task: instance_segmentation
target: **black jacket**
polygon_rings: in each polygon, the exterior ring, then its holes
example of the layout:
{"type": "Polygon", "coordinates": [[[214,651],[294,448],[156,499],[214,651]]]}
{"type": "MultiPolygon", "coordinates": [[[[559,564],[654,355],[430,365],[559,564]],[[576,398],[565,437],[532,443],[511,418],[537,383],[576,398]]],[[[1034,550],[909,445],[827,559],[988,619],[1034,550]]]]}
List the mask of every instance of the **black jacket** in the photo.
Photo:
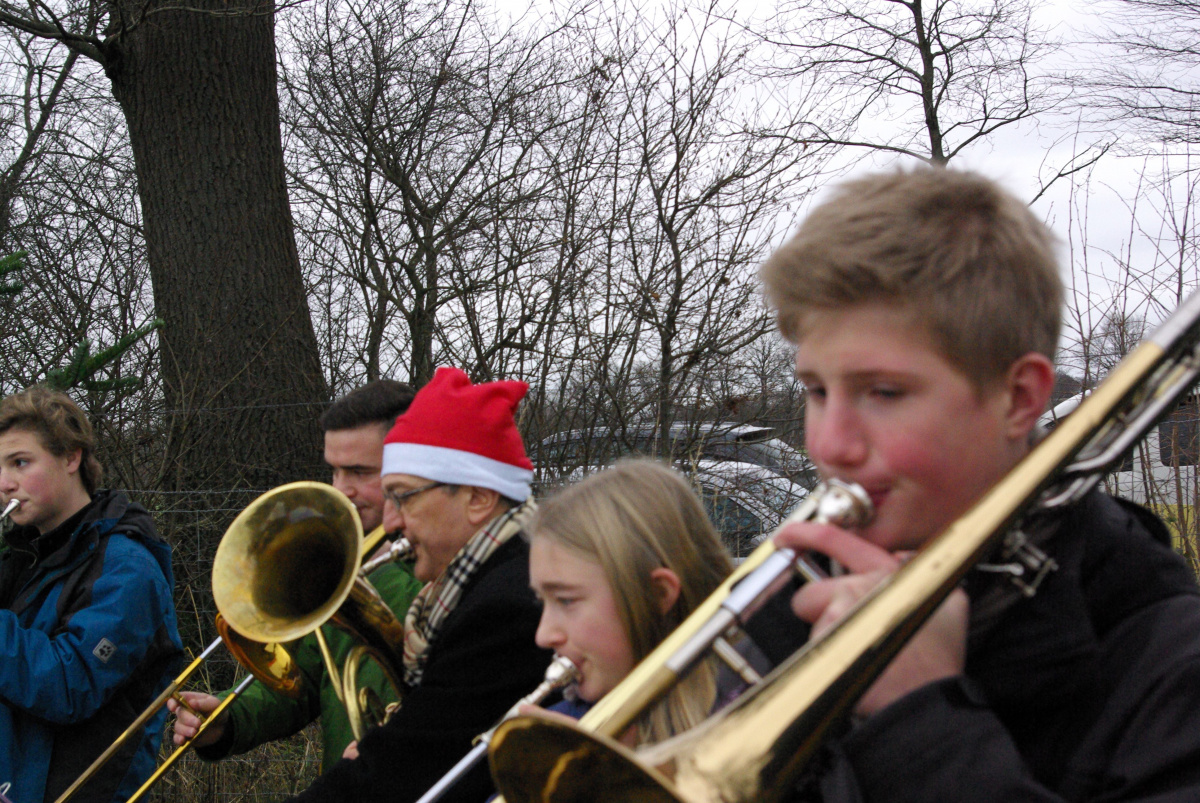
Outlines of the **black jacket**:
{"type": "MultiPolygon", "coordinates": [[[[972,625],[965,676],[925,686],[869,718],[829,749],[816,796],[830,803],[933,801],[1200,801],[1200,591],[1183,561],[1170,550],[1167,530],[1145,510],[1095,493],[1067,512],[1048,548],[1061,568],[1044,582],[1037,596],[1017,602],[986,630],[972,625]]],[[[974,603],[978,589],[968,588],[974,603]]]]}
{"type": "MultiPolygon", "coordinates": [[[[536,646],[534,639],[541,612],[528,583],[528,544],[518,535],[502,545],[474,575],[431,649],[420,685],[405,694],[400,711],[385,725],[366,735],[359,746],[359,759],[339,762],[295,800],[311,803],[319,801],[386,801],[390,803],[410,803],[420,797],[471,749],[473,738],[489,729],[517,700],[538,686],[553,654],[536,646]]],[[[493,790],[485,761],[443,798],[446,802],[481,803],[493,790]]]]}

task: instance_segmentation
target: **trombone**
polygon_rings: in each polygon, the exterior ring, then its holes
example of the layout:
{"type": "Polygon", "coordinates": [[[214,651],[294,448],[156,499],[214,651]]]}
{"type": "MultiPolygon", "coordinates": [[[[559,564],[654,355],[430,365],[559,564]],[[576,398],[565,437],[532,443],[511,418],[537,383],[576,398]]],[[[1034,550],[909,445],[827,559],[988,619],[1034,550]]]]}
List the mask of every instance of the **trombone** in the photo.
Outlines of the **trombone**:
{"type": "MultiPolygon", "coordinates": [[[[782,798],[829,736],[848,717],[855,703],[971,568],[998,549],[1018,567],[1031,546],[1021,528],[1031,514],[1075,502],[1094,487],[1106,471],[1189,391],[1200,372],[1200,292],[1190,297],[1067,418],[968,511],[818,639],[809,643],[734,703],[693,730],[634,753],[609,738],[610,729],[587,728],[586,717],[575,726],[522,716],[501,725],[492,741],[491,764],[495,781],[507,799],[516,803],[609,800],[716,802],[776,801],[782,798]]],[[[636,684],[621,695],[626,701],[653,696],[636,684]]],[[[1025,576],[1014,577],[1020,593],[1032,593],[1025,576]]],[[[1035,588],[1042,571],[1026,565],[1035,588]]]]}
{"type": "Polygon", "coordinates": [[[356,738],[361,738],[367,716],[383,709],[371,689],[357,689],[357,666],[368,657],[380,661],[386,677],[398,691],[403,627],[364,577],[384,563],[408,558],[413,549],[405,539],[398,539],[360,568],[363,554],[371,554],[386,537],[381,526],[364,539],[356,508],[341,492],[321,482],[295,482],[267,491],[238,515],[222,537],[213,563],[213,593],[219,612],[215,621],[219,635],[55,802],[64,803],[173,697],[186,706],[177,693],[201,664],[222,642],[250,673],[204,720],[195,735],[171,754],[126,802],[139,800],[255,678],[289,697],[300,693],[301,678],[286,650],[279,644],[315,632],[332,680],[346,708],[356,738]],[[329,621],[352,632],[359,641],[339,674],[319,627],[329,621]]]}

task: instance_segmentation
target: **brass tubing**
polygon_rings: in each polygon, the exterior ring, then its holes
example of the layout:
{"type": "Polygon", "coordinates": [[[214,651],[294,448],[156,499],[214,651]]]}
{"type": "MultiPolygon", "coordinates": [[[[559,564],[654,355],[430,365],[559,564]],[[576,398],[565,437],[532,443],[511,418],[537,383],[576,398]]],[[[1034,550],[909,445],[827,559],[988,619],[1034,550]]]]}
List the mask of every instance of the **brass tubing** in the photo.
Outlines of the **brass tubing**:
{"type": "Polygon", "coordinates": [[[142,797],[166,771],[170,769],[205,731],[245,689],[255,681],[255,676],[247,675],[238,685],[203,721],[194,736],[174,751],[126,802],[133,803],[142,797]]]}
{"type": "Polygon", "coordinates": [[[68,800],[107,763],[116,752],[128,739],[142,728],[180,689],[201,664],[223,641],[218,637],[173,680],[159,695],[126,729],[57,799],[55,803],[64,803],[68,800]]]}
{"type": "MultiPolygon", "coordinates": [[[[971,568],[1032,512],[1080,498],[1138,434],[1145,434],[1200,377],[1200,293],[1193,295],[1155,334],[1130,354],[1082,404],[959,519],[862,600],[845,616],[731,705],[696,728],[634,754],[599,731],[589,733],[582,720],[576,725],[521,716],[502,725],[495,735],[491,757],[494,777],[505,797],[516,802],[565,803],[634,799],[644,803],[768,803],[782,799],[836,724],[844,722],[857,701],[971,568]]],[[[636,689],[624,695],[629,698],[647,693],[636,689]]]]}

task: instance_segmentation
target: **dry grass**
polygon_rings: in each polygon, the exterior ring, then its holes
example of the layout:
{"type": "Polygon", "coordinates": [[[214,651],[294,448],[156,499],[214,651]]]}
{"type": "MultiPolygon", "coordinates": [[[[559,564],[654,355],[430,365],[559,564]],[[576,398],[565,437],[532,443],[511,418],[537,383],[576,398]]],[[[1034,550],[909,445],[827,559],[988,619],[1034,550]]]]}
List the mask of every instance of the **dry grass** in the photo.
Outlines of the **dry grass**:
{"type": "MultiPolygon", "coordinates": [[[[317,775],[320,765],[320,745],[318,727],[314,725],[290,738],[263,745],[242,755],[217,762],[205,762],[190,753],[180,760],[156,785],[149,798],[160,803],[199,803],[211,801],[226,803],[270,803],[283,800],[305,789],[317,775]]],[[[168,751],[164,748],[164,758],[168,751]]]]}

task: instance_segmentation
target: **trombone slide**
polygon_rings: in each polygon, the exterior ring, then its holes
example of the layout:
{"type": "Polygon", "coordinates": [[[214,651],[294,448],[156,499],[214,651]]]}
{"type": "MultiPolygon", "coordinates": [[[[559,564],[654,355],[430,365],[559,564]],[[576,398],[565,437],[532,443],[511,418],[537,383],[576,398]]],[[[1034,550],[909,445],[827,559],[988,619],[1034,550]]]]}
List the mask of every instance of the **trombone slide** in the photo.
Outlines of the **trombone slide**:
{"type": "Polygon", "coordinates": [[[223,713],[227,707],[233,703],[240,694],[256,680],[255,676],[251,674],[246,676],[221,702],[203,721],[197,731],[188,742],[173,751],[169,757],[158,767],[153,775],[144,782],[142,786],[127,799],[125,803],[134,803],[142,798],[143,796],[164,773],[170,769],[179,758],[185,753],[189,746],[205,732],[211,723],[215,722],[223,713]]]}
{"type": "Polygon", "coordinates": [[[122,745],[145,725],[181,688],[210,654],[221,645],[223,639],[219,637],[212,642],[158,695],[126,729],[59,797],[54,803],[65,803],[106,764],[122,745]]]}

